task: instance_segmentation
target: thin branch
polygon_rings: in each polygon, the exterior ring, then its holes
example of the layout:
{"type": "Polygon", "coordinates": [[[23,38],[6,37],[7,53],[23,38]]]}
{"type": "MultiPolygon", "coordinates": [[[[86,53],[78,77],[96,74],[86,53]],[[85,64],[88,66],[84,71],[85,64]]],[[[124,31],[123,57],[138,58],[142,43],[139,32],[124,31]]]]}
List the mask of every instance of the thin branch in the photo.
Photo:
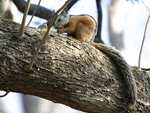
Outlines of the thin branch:
{"type": "Polygon", "coordinates": [[[30,4],[31,0],[28,0],[25,10],[22,21],[21,27],[19,33],[19,37],[20,39],[23,35],[25,24],[26,19],[30,6],[30,4]]]}
{"type": "Polygon", "coordinates": [[[150,68],[140,68],[145,71],[150,71],[150,68]]]}
{"type": "Polygon", "coordinates": [[[39,7],[41,0],[39,0],[39,1],[38,5],[33,13],[33,14],[28,24],[27,25],[28,27],[31,22],[36,12],[39,7]]]}
{"type": "MultiPolygon", "coordinates": [[[[52,18],[52,10],[50,9],[44,8],[46,7],[39,6],[39,7],[36,12],[34,16],[35,16],[48,20],[51,18],[52,18]]],[[[20,12],[24,12],[25,8],[25,7],[27,3],[25,0],[12,0],[13,2],[16,6],[20,12]]],[[[37,7],[37,5],[31,3],[30,5],[30,9],[29,10],[28,15],[33,15],[33,13],[37,7]]]]}
{"type": "Polygon", "coordinates": [[[32,67],[34,61],[39,51],[47,36],[51,27],[53,24],[55,17],[60,11],[64,9],[66,5],[71,1],[69,0],[67,1],[66,1],[64,5],[57,11],[53,14],[51,21],[47,30],[43,38],[36,51],[33,56],[27,69],[27,71],[30,71],[32,67]]]}
{"type": "Polygon", "coordinates": [[[103,43],[104,44],[104,42],[102,40],[101,34],[102,24],[102,11],[101,4],[101,0],[96,0],[97,7],[98,15],[97,28],[97,33],[95,37],[95,42],[98,43],[103,43]]]}
{"type": "Polygon", "coordinates": [[[143,39],[140,51],[139,55],[138,68],[140,68],[141,56],[144,43],[146,35],[147,26],[149,22],[150,18],[150,14],[149,14],[147,22],[145,28],[143,39]]]}
{"type": "Polygon", "coordinates": [[[5,97],[10,91],[8,89],[4,95],[0,95],[0,97],[5,97]]]}
{"type": "MultiPolygon", "coordinates": [[[[79,0],[71,0],[66,7],[68,10],[79,0]]],[[[64,8],[62,12],[65,10],[64,8]]]]}

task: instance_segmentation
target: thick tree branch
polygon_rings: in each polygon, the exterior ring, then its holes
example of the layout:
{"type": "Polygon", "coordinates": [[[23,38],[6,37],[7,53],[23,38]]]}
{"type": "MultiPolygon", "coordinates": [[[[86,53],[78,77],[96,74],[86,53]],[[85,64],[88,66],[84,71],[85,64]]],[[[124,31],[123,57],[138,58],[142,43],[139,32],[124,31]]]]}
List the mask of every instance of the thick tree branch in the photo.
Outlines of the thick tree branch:
{"type": "Polygon", "coordinates": [[[59,35],[51,31],[51,32],[41,49],[36,59],[36,62],[33,68],[32,72],[29,73],[24,70],[24,67],[28,65],[37,47],[40,42],[42,37],[36,28],[25,27],[24,37],[20,39],[17,38],[15,34],[17,34],[20,27],[20,25],[11,21],[0,18],[0,88],[1,90],[33,95],[44,98],[51,101],[65,104],[73,108],[83,111],[91,113],[96,113],[103,112],[107,113],[126,112],[150,112],[150,79],[147,73],[136,68],[137,67],[132,68],[137,83],[138,91],[138,99],[136,107],[133,111],[128,111],[126,108],[129,98],[127,94],[127,88],[124,83],[124,81],[120,74],[120,72],[115,65],[115,63],[106,55],[101,52],[90,45],[86,43],[82,43],[78,41],[69,38],[63,35],[57,36],[59,35]]]}
{"type": "MultiPolygon", "coordinates": [[[[52,16],[52,12],[53,14],[52,10],[47,9],[41,6],[37,9],[37,10],[35,14],[35,16],[37,16],[44,19],[49,20],[52,16]]],[[[18,10],[24,13],[25,7],[27,3],[23,0],[12,0],[15,5],[17,6],[18,10]]],[[[37,6],[38,5],[31,4],[30,7],[28,14],[31,15],[33,14],[37,6]]]]}

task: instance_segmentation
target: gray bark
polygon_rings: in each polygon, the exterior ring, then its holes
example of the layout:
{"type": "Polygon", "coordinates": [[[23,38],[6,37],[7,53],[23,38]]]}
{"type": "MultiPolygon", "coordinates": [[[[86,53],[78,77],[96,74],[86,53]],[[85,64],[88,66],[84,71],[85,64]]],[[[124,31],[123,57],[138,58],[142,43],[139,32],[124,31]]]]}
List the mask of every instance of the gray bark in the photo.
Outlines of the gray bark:
{"type": "Polygon", "coordinates": [[[89,44],[80,42],[69,38],[63,35],[59,35],[51,31],[40,51],[37,57],[31,72],[26,72],[25,69],[28,65],[36,49],[42,38],[42,34],[39,33],[36,28],[27,27],[25,28],[24,37],[19,39],[17,36],[20,26],[20,25],[14,22],[0,18],[0,90],[15,92],[37,96],[57,103],[61,103],[69,106],[76,109],[90,113],[100,113],[133,112],[150,112],[150,105],[149,101],[150,97],[150,79],[147,73],[135,67],[132,67],[133,74],[135,78],[137,83],[138,93],[138,99],[137,104],[134,110],[130,111],[126,108],[129,98],[127,94],[127,88],[122,77],[120,72],[113,61],[105,54],[96,49],[89,44]]]}

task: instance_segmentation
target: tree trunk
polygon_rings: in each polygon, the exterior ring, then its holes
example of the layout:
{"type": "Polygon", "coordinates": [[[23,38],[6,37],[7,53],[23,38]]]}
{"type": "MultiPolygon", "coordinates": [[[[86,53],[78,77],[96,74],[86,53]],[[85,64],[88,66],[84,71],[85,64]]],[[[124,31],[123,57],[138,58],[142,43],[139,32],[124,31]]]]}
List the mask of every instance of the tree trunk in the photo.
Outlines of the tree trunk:
{"type": "Polygon", "coordinates": [[[126,0],[111,0],[111,3],[109,7],[108,6],[109,22],[109,36],[111,45],[116,47],[117,49],[122,50],[124,49],[123,40],[123,33],[125,22],[125,17],[124,19],[125,15],[126,5],[126,0]]]}
{"type": "Polygon", "coordinates": [[[80,42],[69,38],[63,35],[55,33],[51,31],[45,42],[42,47],[36,59],[35,63],[31,72],[26,72],[25,69],[28,65],[36,49],[42,38],[42,34],[40,34],[36,28],[27,27],[25,28],[24,37],[19,39],[17,36],[20,26],[20,25],[14,22],[0,18],[0,90],[15,92],[41,97],[51,101],[64,104],[76,109],[90,113],[95,113],[104,112],[108,113],[125,112],[150,112],[150,78],[146,72],[142,71],[135,67],[132,68],[133,73],[137,83],[138,93],[138,99],[137,104],[134,110],[130,111],[126,108],[129,98],[127,94],[127,88],[118,68],[116,67],[114,62],[105,54],[96,49],[89,44],[80,42]]]}

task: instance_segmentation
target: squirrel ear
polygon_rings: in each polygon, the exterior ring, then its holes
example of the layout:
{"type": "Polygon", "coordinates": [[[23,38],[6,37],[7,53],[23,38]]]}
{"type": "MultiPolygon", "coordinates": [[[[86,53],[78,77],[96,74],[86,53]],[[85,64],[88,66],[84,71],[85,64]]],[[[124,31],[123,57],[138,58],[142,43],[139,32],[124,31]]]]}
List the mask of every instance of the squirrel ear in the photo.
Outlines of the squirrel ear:
{"type": "Polygon", "coordinates": [[[64,15],[62,16],[66,16],[67,12],[65,9],[62,14],[64,15]]]}
{"type": "Polygon", "coordinates": [[[68,15],[68,9],[69,8],[65,7],[65,10],[68,15]]]}

